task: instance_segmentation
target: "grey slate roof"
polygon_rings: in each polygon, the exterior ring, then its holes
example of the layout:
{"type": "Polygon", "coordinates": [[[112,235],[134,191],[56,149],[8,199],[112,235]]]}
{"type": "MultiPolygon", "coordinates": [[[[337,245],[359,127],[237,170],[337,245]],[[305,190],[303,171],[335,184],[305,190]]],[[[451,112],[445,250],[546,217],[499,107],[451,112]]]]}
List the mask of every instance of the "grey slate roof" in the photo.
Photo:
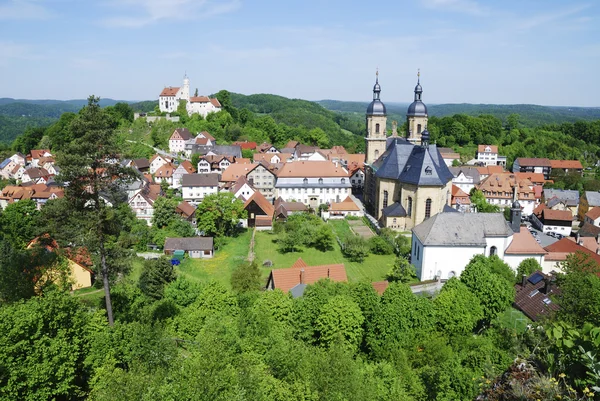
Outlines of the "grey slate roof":
{"type": "Polygon", "coordinates": [[[424,245],[437,246],[486,246],[485,237],[507,237],[513,235],[513,232],[501,213],[439,213],[426,220],[412,229],[413,232],[424,245]]]}
{"type": "Polygon", "coordinates": [[[551,207],[555,205],[560,202],[564,202],[569,206],[577,206],[579,203],[579,192],[575,190],[549,189],[544,189],[544,197],[548,203],[548,206],[551,207]],[[550,203],[554,203],[551,206],[550,203]]]}
{"type": "Polygon", "coordinates": [[[303,294],[307,286],[306,284],[297,284],[297,285],[290,289],[289,291],[291,294],[293,298],[297,298],[303,296],[303,294]]]}
{"type": "Polygon", "coordinates": [[[9,158],[6,159],[0,163],[0,169],[2,169],[6,167],[12,160],[9,158]]]}
{"type": "Polygon", "coordinates": [[[479,171],[474,167],[466,167],[462,166],[464,167],[449,167],[449,171],[453,174],[454,178],[459,176],[462,171],[464,175],[468,177],[472,177],[473,179],[474,184],[479,184],[481,180],[479,171]]]}
{"type": "Polygon", "coordinates": [[[166,238],[165,243],[164,250],[167,251],[183,250],[186,251],[196,251],[213,250],[213,237],[190,237],[188,238],[166,238]]]}
{"type": "Polygon", "coordinates": [[[382,214],[386,217],[404,217],[408,216],[403,206],[398,202],[394,202],[393,204],[388,206],[382,210],[382,214]]]}
{"type": "Polygon", "coordinates": [[[586,191],[585,194],[589,207],[593,207],[600,206],[600,191],[586,191]]]}
{"type": "Polygon", "coordinates": [[[241,158],[242,156],[241,147],[238,145],[214,145],[212,149],[210,151],[216,154],[216,155],[229,156],[233,156],[237,158],[241,158]]]}
{"type": "Polygon", "coordinates": [[[402,138],[392,138],[386,151],[373,165],[376,170],[376,177],[382,178],[395,179],[405,183],[427,186],[443,186],[452,180],[453,176],[443,160],[436,146],[437,145],[430,145],[426,148],[418,145],[414,145],[402,138]]]}
{"type": "Polygon", "coordinates": [[[184,187],[211,187],[218,186],[219,182],[219,174],[213,173],[204,173],[202,174],[186,174],[182,175],[182,180],[181,185],[184,187]]]}

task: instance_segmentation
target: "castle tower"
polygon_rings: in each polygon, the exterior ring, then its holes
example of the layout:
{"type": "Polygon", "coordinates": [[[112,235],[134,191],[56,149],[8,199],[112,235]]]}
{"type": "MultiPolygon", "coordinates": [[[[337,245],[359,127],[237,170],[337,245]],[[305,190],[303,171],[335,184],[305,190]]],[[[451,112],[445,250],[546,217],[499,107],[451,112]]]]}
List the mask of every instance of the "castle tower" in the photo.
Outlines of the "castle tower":
{"type": "Polygon", "coordinates": [[[407,120],[408,126],[407,139],[414,144],[419,144],[421,141],[421,134],[426,129],[428,120],[427,107],[422,101],[422,88],[420,84],[420,72],[418,72],[418,81],[414,91],[414,100],[409,107],[407,113],[407,120]]]}
{"type": "Polygon", "coordinates": [[[185,100],[189,102],[190,96],[190,90],[189,92],[190,85],[190,81],[186,73],[184,76],[183,82],[183,86],[181,87],[180,98],[181,100],[185,100]]]}
{"type": "Polygon", "coordinates": [[[365,163],[370,164],[377,160],[386,150],[386,124],[387,122],[386,109],[385,105],[381,102],[380,97],[381,88],[378,82],[378,71],[376,74],[376,82],[373,89],[373,100],[369,105],[366,112],[366,121],[367,135],[365,139],[366,141],[366,154],[365,163]]]}

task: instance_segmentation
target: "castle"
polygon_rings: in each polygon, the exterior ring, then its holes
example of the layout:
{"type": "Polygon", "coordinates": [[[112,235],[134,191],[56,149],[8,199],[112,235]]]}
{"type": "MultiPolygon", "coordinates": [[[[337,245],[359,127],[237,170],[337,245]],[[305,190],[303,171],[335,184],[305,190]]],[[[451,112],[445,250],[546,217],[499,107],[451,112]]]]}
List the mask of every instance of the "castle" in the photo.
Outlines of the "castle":
{"type": "Polygon", "coordinates": [[[210,112],[217,112],[221,110],[221,105],[217,98],[210,98],[206,96],[190,96],[190,81],[186,74],[183,81],[183,86],[179,87],[165,87],[159,96],[159,108],[161,112],[171,113],[177,111],[180,101],[186,101],[186,110],[189,116],[193,114],[199,114],[205,118],[210,112]]]}
{"type": "Polygon", "coordinates": [[[382,226],[401,231],[409,230],[434,215],[441,212],[450,205],[452,180],[452,176],[435,144],[430,144],[427,128],[428,115],[426,106],[422,100],[422,88],[420,82],[420,73],[414,92],[414,100],[407,109],[407,129],[402,138],[394,134],[388,138],[386,130],[387,118],[386,108],[380,97],[381,89],[377,74],[373,94],[373,100],[366,109],[366,147],[364,203],[371,214],[379,221],[382,226]]]}

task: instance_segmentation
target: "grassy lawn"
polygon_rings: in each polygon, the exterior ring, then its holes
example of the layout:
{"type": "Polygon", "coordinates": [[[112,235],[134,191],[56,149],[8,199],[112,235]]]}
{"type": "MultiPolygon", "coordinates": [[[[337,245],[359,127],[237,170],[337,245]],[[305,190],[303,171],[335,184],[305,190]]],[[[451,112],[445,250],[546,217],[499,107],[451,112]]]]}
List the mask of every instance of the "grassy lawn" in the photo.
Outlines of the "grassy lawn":
{"type": "MultiPolygon", "coordinates": [[[[324,252],[311,248],[305,248],[300,252],[287,253],[283,254],[278,251],[275,241],[277,236],[270,232],[257,232],[255,238],[256,242],[255,249],[256,258],[260,265],[266,260],[271,260],[273,263],[273,268],[288,268],[300,257],[309,265],[340,264],[344,264],[346,269],[349,281],[360,281],[364,279],[371,281],[379,281],[384,280],[385,276],[393,264],[395,257],[394,255],[369,255],[362,263],[352,262],[344,258],[337,242],[335,242],[333,250],[324,252]]],[[[338,221],[330,221],[335,231],[338,235],[346,230],[350,232],[347,222],[343,220],[338,221]]],[[[261,267],[265,280],[271,268],[261,267]]]]}
{"type": "Polygon", "coordinates": [[[178,273],[193,281],[205,281],[214,280],[220,282],[230,288],[230,279],[232,271],[242,262],[247,258],[249,250],[249,246],[252,235],[252,231],[247,231],[234,238],[230,238],[227,244],[217,251],[212,259],[197,259],[185,258],[178,268],[178,273]]]}
{"type": "Polygon", "coordinates": [[[353,233],[350,228],[348,223],[345,219],[337,220],[333,219],[328,221],[328,224],[332,226],[333,229],[335,234],[342,240],[348,236],[348,235],[353,234],[353,233]]]}
{"type": "Polygon", "coordinates": [[[528,323],[529,325],[532,321],[520,311],[516,309],[511,307],[505,311],[505,312],[498,316],[498,323],[503,327],[516,330],[518,333],[522,333],[526,330],[528,323]]]}

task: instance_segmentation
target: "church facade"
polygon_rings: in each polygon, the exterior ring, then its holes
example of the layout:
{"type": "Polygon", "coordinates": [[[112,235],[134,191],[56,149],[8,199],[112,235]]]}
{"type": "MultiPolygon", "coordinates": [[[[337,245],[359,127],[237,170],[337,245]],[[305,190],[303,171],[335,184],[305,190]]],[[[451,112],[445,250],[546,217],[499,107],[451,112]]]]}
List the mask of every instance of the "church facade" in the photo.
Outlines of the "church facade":
{"type": "Polygon", "coordinates": [[[382,226],[401,231],[409,230],[434,215],[441,212],[450,205],[452,180],[453,176],[449,170],[435,144],[430,144],[427,128],[427,107],[422,101],[422,89],[419,79],[414,91],[415,97],[407,112],[407,130],[402,137],[395,135],[388,137],[386,131],[387,116],[385,106],[380,98],[381,89],[377,77],[373,92],[373,100],[367,108],[366,117],[367,134],[366,139],[365,183],[364,202],[370,213],[379,221],[382,226]]]}

